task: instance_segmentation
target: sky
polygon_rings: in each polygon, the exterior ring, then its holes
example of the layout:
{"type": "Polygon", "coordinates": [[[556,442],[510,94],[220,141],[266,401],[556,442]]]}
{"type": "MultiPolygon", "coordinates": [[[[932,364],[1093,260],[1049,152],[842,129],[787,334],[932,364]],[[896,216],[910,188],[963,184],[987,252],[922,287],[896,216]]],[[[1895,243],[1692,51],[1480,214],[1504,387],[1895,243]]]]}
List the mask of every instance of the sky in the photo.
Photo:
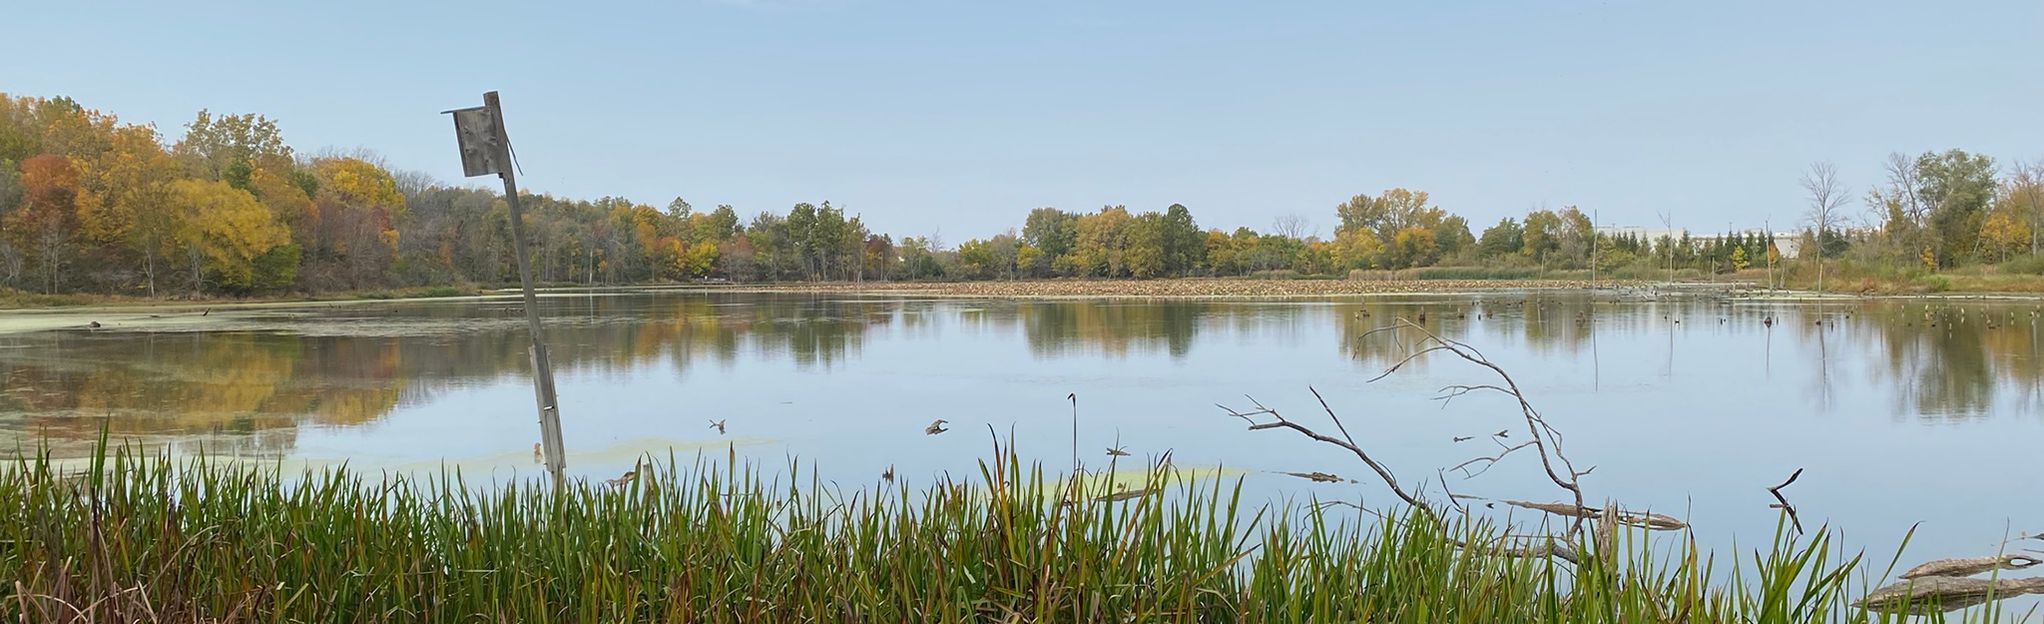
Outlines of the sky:
{"type": "Polygon", "coordinates": [[[485,186],[495,179],[462,179],[448,109],[479,105],[482,91],[499,90],[526,189],[570,198],[619,196],[660,207],[679,195],[700,209],[731,203],[743,215],[829,199],[883,233],[937,235],[950,244],[1019,226],[1029,208],[1158,210],[1182,202],[1205,227],[1266,229],[1281,215],[1300,215],[1331,237],[1337,203],[1397,186],[1429,192],[1437,204],[1481,226],[1537,208],[1576,205],[1606,225],[1675,226],[1705,231],[1795,223],[1806,205],[1796,178],[1813,161],[1834,161],[1855,198],[1878,181],[1886,154],[1962,148],[2009,162],[2044,160],[2044,1],[1981,2],[1361,2],[725,0],[646,2],[81,2],[5,8],[10,54],[0,55],[0,93],[65,97],[178,137],[198,109],[271,116],[299,151],[369,148],[395,169],[423,171],[444,182],[485,186]]]}

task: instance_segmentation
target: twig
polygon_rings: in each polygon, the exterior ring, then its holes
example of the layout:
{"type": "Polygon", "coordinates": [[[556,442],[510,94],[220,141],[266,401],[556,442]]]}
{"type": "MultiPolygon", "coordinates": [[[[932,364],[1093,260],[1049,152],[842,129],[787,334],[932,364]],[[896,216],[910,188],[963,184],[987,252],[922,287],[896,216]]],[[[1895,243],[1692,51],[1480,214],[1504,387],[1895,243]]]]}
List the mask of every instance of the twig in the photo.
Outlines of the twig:
{"type": "MultiPolygon", "coordinates": [[[[1473,458],[1451,468],[1448,470],[1464,470],[1465,474],[1464,479],[1469,479],[1488,471],[1494,465],[1512,452],[1535,445],[1535,441],[1527,441],[1514,446],[1506,447],[1496,455],[1473,458]],[[1465,471],[1465,467],[1478,462],[1484,462],[1482,469],[1472,473],[1465,471]]],[[[1498,444],[1503,447],[1502,443],[1498,444]]]]}
{"type": "Polygon", "coordinates": [[[1766,489],[1778,502],[1770,507],[1781,509],[1788,514],[1797,533],[1802,535],[1803,529],[1796,510],[1782,494],[1780,490],[1795,482],[1803,472],[1804,468],[1798,468],[1781,484],[1766,489]]]}

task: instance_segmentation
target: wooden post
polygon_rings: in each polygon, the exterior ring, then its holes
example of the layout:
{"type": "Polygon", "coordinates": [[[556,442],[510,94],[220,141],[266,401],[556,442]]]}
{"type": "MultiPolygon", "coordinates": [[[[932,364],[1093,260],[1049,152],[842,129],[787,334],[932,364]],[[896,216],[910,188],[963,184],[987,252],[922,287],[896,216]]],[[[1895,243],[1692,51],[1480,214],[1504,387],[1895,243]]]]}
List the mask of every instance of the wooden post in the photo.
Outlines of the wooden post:
{"type": "Polygon", "coordinates": [[[497,92],[491,91],[484,94],[485,106],[494,122],[496,171],[504,184],[517,269],[520,275],[525,314],[532,343],[528,351],[532,366],[545,466],[557,488],[564,485],[565,455],[553,371],[543,332],[523,228],[520,204],[510,152],[508,137],[497,92]]]}

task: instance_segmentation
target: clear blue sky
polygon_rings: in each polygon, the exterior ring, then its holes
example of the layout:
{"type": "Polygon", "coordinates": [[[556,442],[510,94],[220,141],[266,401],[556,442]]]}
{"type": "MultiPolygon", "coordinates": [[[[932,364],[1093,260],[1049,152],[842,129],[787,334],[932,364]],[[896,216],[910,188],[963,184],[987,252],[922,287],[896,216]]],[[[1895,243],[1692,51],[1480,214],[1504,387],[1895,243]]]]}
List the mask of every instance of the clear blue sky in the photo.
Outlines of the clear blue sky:
{"type": "Polygon", "coordinates": [[[678,0],[646,3],[456,2],[39,3],[5,10],[10,53],[0,56],[0,92],[69,97],[178,136],[196,109],[271,115],[298,149],[367,147],[394,166],[460,182],[450,121],[437,111],[479,103],[482,90],[501,90],[529,189],[572,197],[623,196],[659,206],[678,194],[702,209],[729,202],[744,214],[829,198],[886,232],[942,235],[950,244],[1014,227],[1030,207],[1158,209],[1179,201],[1209,227],[1268,226],[1278,214],[1301,213],[1330,235],[1335,203],[1396,185],[1423,190],[1479,227],[1533,207],[1575,204],[1613,224],[1653,225],[1662,210],[1693,230],[1794,220],[1803,205],[1795,179],[1809,161],[1836,160],[1857,199],[1887,153],[1961,147],[2007,160],[2044,158],[2044,2],[1198,2],[1104,1],[678,0]]]}

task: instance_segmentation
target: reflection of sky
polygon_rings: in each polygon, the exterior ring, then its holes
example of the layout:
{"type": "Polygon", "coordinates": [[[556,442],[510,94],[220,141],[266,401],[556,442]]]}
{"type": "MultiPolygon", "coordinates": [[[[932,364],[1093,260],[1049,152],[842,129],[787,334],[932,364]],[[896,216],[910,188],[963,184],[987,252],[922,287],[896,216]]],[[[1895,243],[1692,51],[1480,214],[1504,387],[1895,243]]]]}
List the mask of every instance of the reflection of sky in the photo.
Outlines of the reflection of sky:
{"type": "MultiPolygon", "coordinates": [[[[1431,399],[1443,384],[1491,382],[1480,369],[1448,360],[1423,361],[1377,383],[1364,382],[1402,352],[1391,336],[1363,334],[1403,315],[1477,346],[1507,369],[1563,434],[1591,495],[1692,519],[1700,542],[1724,549],[1736,533],[1751,547],[1774,530],[1766,488],[1800,467],[1805,476],[1787,491],[1812,526],[1832,521],[1883,561],[1911,523],[1923,522],[1911,551],[1927,557],[1990,553],[2005,530],[2036,532],[2044,506],[2015,488],[2039,436],[2038,349],[2031,304],[1844,303],[1815,306],[1699,299],[1592,303],[1566,296],[1414,297],[1338,302],[1038,302],[664,295],[550,300],[572,471],[590,477],[614,477],[642,450],[721,458],[728,452],[778,468],[793,456],[847,487],[869,483],[890,465],[912,484],[943,474],[972,475],[991,447],[989,427],[1052,467],[1070,462],[1072,408],[1065,395],[1078,394],[1081,458],[1097,466],[1117,441],[1139,457],[1170,450],[1181,464],[1242,466],[1256,499],[1311,494],[1389,504],[1391,497],[1376,485],[1312,484],[1268,472],[1323,470],[1362,479],[1367,471],[1337,451],[1279,432],[1250,433],[1214,405],[1246,406],[1246,394],[1307,423],[1325,422],[1306,387],[1319,388],[1361,442],[1407,481],[1438,492],[1436,470],[1497,449],[1488,434],[1510,428],[1509,444],[1525,436],[1511,403],[1496,395],[1470,395],[1444,405],[1431,399]],[[931,438],[921,430],[936,417],[950,420],[953,432],[931,438]],[[729,437],[709,429],[710,420],[728,421],[729,437]]],[[[465,301],[264,315],[190,331],[101,334],[53,332],[0,336],[7,428],[83,437],[96,429],[95,410],[117,413],[125,431],[362,467],[430,468],[445,460],[473,477],[535,474],[529,451],[537,435],[515,306],[465,301]]],[[[1444,475],[1458,494],[1538,500],[1557,498],[1528,455],[1471,480],[1444,475]]]]}

